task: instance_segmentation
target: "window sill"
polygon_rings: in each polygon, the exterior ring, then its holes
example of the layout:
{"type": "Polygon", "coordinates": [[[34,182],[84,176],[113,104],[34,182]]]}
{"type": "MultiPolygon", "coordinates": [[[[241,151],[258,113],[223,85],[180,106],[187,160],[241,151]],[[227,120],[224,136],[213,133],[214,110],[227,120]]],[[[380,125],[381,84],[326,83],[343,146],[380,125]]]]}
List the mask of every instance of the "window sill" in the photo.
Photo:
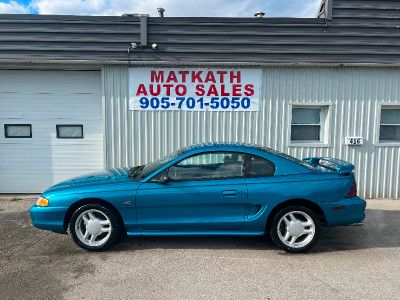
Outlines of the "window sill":
{"type": "Polygon", "coordinates": [[[400,142],[396,142],[393,141],[389,142],[378,142],[377,141],[376,146],[382,147],[387,146],[395,146],[400,147],[400,142]]]}
{"type": "Polygon", "coordinates": [[[325,148],[330,147],[330,144],[318,142],[289,142],[288,148],[289,147],[318,147],[325,148]]]}

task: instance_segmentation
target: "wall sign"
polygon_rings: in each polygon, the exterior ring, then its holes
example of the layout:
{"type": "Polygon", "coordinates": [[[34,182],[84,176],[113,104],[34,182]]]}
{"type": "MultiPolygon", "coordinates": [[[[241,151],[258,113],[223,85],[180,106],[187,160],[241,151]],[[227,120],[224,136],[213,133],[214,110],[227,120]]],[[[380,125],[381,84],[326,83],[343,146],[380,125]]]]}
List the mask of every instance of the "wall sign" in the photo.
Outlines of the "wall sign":
{"type": "Polygon", "coordinates": [[[261,73],[261,69],[233,69],[205,68],[129,68],[129,106],[130,110],[177,110],[200,111],[259,111],[259,106],[261,73]]]}
{"type": "Polygon", "coordinates": [[[354,145],[359,146],[363,145],[363,137],[345,137],[345,145],[354,145]]]}

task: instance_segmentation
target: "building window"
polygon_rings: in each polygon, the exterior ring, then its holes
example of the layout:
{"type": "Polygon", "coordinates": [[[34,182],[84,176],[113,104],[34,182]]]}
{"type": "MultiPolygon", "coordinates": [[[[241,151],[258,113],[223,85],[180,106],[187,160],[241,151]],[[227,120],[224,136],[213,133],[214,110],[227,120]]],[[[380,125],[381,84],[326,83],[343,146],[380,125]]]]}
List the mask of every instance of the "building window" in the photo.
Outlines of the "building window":
{"type": "Polygon", "coordinates": [[[400,142],[400,107],[381,107],[380,129],[379,134],[379,142],[384,143],[389,143],[393,142],[397,143],[400,142]]]}
{"type": "Polygon", "coordinates": [[[57,138],[70,139],[82,139],[83,137],[83,125],[56,125],[57,137],[57,138]]]}
{"type": "Polygon", "coordinates": [[[5,124],[4,127],[5,134],[5,138],[32,138],[32,129],[31,124],[5,124]]]}
{"type": "Polygon", "coordinates": [[[327,143],[327,135],[325,134],[327,127],[328,106],[313,106],[292,106],[292,110],[291,129],[290,139],[292,143],[327,143]]]}

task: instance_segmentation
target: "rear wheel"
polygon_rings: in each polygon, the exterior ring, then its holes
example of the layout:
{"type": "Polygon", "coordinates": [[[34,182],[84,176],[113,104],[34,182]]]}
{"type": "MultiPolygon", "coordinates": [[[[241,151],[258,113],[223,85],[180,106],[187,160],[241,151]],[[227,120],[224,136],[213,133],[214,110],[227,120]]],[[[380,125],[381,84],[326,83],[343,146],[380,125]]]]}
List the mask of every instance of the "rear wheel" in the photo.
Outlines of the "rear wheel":
{"type": "Polygon", "coordinates": [[[272,239],[276,245],[287,252],[294,253],[299,253],[309,251],[316,243],[320,234],[320,223],[315,213],[311,210],[302,206],[291,206],[283,209],[277,213],[273,220],[270,233],[272,239]]]}
{"type": "Polygon", "coordinates": [[[109,209],[99,204],[88,204],[77,209],[71,217],[70,226],[69,226],[71,235],[75,243],[82,248],[89,251],[101,251],[105,250],[114,244],[118,238],[120,232],[118,220],[114,213],[109,209]]]}

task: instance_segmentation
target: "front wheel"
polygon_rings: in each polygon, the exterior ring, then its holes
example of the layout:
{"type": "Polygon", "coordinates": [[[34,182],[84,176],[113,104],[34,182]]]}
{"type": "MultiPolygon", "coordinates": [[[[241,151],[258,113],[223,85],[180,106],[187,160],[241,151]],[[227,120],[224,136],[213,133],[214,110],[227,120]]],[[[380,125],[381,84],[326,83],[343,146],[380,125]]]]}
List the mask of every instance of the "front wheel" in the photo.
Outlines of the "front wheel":
{"type": "Polygon", "coordinates": [[[115,243],[119,235],[119,224],[116,216],[111,210],[99,204],[88,204],[81,207],[75,211],[71,218],[69,227],[71,235],[75,243],[82,248],[89,251],[104,251],[115,243]]]}
{"type": "Polygon", "coordinates": [[[316,243],[320,234],[320,223],[315,213],[311,210],[302,206],[291,206],[283,209],[277,213],[273,220],[270,233],[274,243],[286,252],[295,253],[301,253],[310,250],[316,243]]]}

